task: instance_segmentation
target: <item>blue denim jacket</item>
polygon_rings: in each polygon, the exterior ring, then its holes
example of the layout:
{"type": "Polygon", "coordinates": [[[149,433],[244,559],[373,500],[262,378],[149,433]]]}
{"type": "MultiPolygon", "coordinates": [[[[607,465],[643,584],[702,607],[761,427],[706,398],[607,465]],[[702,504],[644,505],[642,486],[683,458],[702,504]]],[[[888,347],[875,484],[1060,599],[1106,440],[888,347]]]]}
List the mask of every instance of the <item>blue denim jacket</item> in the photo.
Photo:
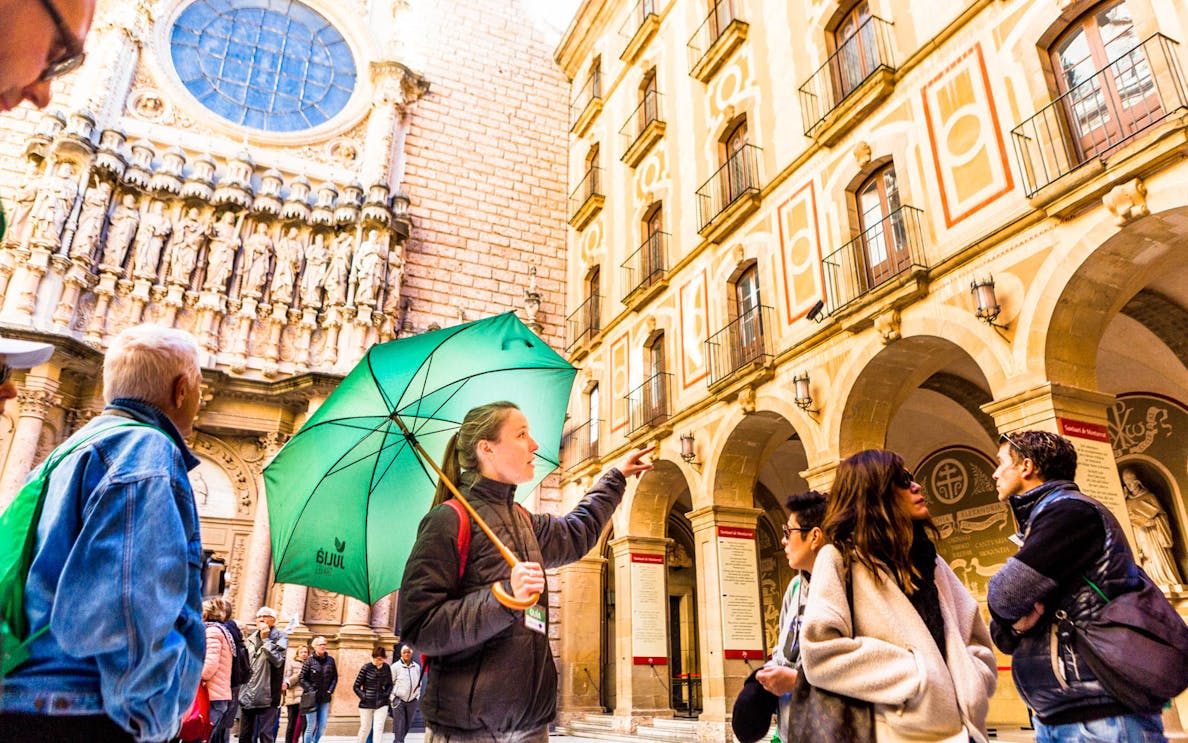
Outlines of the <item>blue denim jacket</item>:
{"type": "Polygon", "coordinates": [[[201,543],[198,516],[187,472],[198,464],[174,425],[158,408],[140,401],[121,398],[74,435],[78,437],[125,416],[157,427],[121,427],[70,453],[52,473],[37,534],[38,541],[26,588],[26,611],[31,632],[50,627],[31,647],[31,658],[5,679],[0,705],[5,711],[58,715],[105,714],[140,741],[164,741],[174,734],[196,691],[205,657],[205,634],[201,614],[201,543]]]}

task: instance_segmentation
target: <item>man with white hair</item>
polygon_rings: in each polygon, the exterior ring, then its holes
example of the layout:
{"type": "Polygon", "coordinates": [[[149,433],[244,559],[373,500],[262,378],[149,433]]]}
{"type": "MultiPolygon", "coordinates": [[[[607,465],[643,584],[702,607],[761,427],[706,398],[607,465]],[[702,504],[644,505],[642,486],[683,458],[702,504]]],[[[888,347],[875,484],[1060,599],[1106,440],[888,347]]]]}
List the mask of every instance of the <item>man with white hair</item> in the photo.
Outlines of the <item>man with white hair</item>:
{"type": "Polygon", "coordinates": [[[143,324],[123,331],[111,342],[103,367],[106,409],[71,437],[76,442],[94,435],[63,458],[49,476],[24,598],[30,640],[29,658],[6,677],[0,698],[0,741],[114,741],[144,743],[167,740],[177,733],[181,718],[195,695],[203,665],[205,641],[201,610],[202,549],[197,512],[187,474],[199,462],[184,444],[199,406],[201,377],[197,345],[190,333],[143,324]]]}

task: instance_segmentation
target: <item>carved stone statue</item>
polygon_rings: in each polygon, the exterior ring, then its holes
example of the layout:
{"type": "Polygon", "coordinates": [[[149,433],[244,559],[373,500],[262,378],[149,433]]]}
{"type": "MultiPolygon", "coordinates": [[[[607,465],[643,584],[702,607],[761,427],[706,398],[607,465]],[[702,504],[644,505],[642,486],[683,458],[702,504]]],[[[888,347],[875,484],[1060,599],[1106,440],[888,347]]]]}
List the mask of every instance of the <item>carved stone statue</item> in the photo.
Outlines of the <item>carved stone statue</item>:
{"type": "Polygon", "coordinates": [[[133,266],[133,276],[156,280],[160,264],[162,249],[172,230],[171,220],[164,213],[164,203],[160,201],[153,201],[147,214],[143,215],[136,239],[136,248],[133,266]]]}
{"type": "Polygon", "coordinates": [[[297,227],[290,227],[278,242],[276,248],[276,263],[270,289],[270,300],[273,305],[280,304],[288,305],[292,303],[296,280],[299,271],[302,252],[302,246],[297,227]]]}
{"type": "Polygon", "coordinates": [[[56,173],[47,179],[34,207],[32,215],[33,231],[31,240],[46,243],[56,243],[60,238],[64,224],[74,204],[78,188],[75,178],[74,166],[66,161],[58,165],[56,173]]]}
{"type": "Polygon", "coordinates": [[[1121,473],[1127,508],[1132,522],[1135,544],[1135,556],[1140,565],[1155,583],[1162,586],[1181,584],[1181,579],[1172,551],[1172,533],[1167,514],[1155,495],[1149,491],[1133,469],[1127,467],[1121,473]]]}
{"type": "Polygon", "coordinates": [[[179,223],[174,232],[170,247],[171,262],[169,269],[168,283],[188,287],[192,280],[198,254],[206,237],[207,223],[201,219],[199,208],[191,207],[179,223]]]}
{"type": "Polygon", "coordinates": [[[117,269],[122,268],[140,220],[140,215],[136,203],[136,195],[127,192],[123,197],[121,204],[117,206],[112,215],[102,259],[102,264],[117,269]]]}
{"type": "Polygon", "coordinates": [[[30,160],[27,165],[24,181],[16,194],[13,204],[7,237],[8,241],[16,243],[22,240],[31,215],[38,197],[40,181],[37,177],[38,165],[30,160]]]}
{"type": "Polygon", "coordinates": [[[351,235],[346,231],[337,236],[323,283],[325,290],[324,304],[328,307],[335,306],[341,306],[345,301],[351,263],[351,235]]]}
{"type": "Polygon", "coordinates": [[[262,222],[256,224],[256,229],[244,242],[245,250],[243,266],[247,269],[242,273],[241,293],[247,293],[258,297],[262,294],[266,286],[273,252],[273,240],[267,235],[268,225],[262,222]]]}
{"type": "Polygon", "coordinates": [[[354,257],[352,268],[352,283],[356,284],[355,304],[359,306],[371,306],[375,303],[377,286],[383,264],[383,254],[386,244],[382,244],[377,230],[373,229],[368,232],[367,237],[360,245],[354,257]]]}
{"type": "Polygon", "coordinates": [[[329,250],[325,246],[324,234],[320,232],[314,235],[306,252],[306,262],[301,283],[301,299],[303,306],[317,308],[321,308],[321,294],[330,256],[329,250]]]}
{"type": "Polygon", "coordinates": [[[210,230],[210,244],[207,262],[207,270],[204,288],[210,291],[226,292],[228,279],[231,273],[235,256],[241,244],[236,216],[228,210],[210,230]]]}
{"type": "Polygon", "coordinates": [[[83,206],[79,219],[78,228],[74,236],[70,250],[70,257],[89,258],[95,254],[106,218],[112,189],[111,183],[101,181],[87,190],[83,200],[83,206]]]}

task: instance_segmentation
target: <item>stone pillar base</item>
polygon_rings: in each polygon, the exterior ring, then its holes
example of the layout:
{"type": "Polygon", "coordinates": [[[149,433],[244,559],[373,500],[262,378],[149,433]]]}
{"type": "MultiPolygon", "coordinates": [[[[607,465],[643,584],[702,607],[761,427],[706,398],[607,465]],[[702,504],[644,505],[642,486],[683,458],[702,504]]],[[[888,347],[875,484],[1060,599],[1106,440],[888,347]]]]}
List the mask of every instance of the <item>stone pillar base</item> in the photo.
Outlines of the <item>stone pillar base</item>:
{"type": "Polygon", "coordinates": [[[614,727],[617,732],[629,734],[634,734],[640,725],[651,725],[656,718],[670,719],[675,715],[671,709],[633,709],[628,711],[617,710],[613,713],[614,727]]]}
{"type": "Polygon", "coordinates": [[[697,733],[696,740],[700,743],[730,743],[734,740],[731,728],[729,723],[724,721],[718,721],[698,720],[696,727],[697,733]]]}

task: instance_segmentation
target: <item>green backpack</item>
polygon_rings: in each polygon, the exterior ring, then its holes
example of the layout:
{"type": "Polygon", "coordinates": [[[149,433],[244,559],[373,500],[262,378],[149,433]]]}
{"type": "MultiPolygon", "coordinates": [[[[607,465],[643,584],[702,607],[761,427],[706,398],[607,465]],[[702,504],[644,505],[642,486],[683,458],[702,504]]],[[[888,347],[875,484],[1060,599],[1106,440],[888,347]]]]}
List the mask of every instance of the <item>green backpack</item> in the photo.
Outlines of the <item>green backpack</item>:
{"type": "Polygon", "coordinates": [[[0,660],[0,677],[6,677],[29,658],[31,643],[49,629],[48,625],[30,636],[25,612],[25,586],[36,546],[38,525],[44,504],[47,484],[51,473],[65,457],[81,446],[106,433],[118,428],[133,426],[156,428],[130,419],[98,428],[75,441],[68,441],[54,450],[35,471],[0,517],[0,660]]]}

